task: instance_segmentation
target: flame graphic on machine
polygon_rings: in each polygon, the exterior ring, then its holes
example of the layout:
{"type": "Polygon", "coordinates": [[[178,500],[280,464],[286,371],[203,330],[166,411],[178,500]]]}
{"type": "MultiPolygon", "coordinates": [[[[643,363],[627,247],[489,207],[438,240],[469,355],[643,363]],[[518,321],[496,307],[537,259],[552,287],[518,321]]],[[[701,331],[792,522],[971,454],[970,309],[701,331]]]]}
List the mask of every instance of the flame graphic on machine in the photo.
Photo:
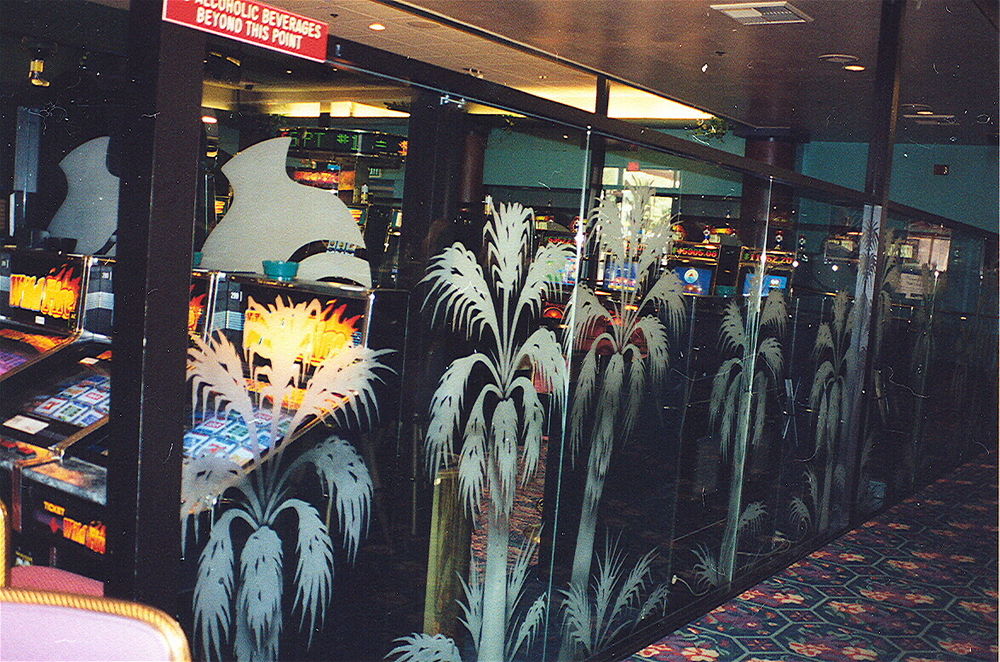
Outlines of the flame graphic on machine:
{"type": "Polygon", "coordinates": [[[353,345],[360,314],[345,319],[346,303],[338,306],[336,300],[322,305],[319,300],[313,299],[303,306],[286,306],[280,298],[275,304],[261,305],[250,296],[245,316],[244,325],[244,348],[260,346],[270,353],[291,341],[299,345],[297,360],[314,367],[318,366],[329,356],[353,345]]]}
{"type": "Polygon", "coordinates": [[[10,287],[9,302],[10,306],[39,312],[47,316],[60,319],[70,319],[76,314],[81,288],[82,276],[69,264],[49,270],[47,275],[38,277],[22,274],[12,274],[10,278],[10,287]]]}

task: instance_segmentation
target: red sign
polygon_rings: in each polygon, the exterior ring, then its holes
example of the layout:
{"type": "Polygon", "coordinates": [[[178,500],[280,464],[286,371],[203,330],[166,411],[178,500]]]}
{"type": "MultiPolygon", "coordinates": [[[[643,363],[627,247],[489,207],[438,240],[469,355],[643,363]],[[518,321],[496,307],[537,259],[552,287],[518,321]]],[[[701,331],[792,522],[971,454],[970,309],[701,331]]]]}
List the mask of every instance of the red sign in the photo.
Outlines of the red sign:
{"type": "Polygon", "coordinates": [[[328,28],[326,24],[288,11],[250,0],[165,0],[163,7],[163,20],[243,42],[311,60],[322,62],[326,61],[328,28]]]}

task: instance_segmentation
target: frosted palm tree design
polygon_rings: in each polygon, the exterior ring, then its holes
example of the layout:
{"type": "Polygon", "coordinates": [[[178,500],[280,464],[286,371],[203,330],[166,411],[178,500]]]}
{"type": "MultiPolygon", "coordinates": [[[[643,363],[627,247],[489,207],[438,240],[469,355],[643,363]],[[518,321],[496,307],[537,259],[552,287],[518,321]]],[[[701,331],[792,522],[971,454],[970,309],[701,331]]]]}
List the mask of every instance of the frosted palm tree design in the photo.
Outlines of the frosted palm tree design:
{"type": "MultiPolygon", "coordinates": [[[[486,561],[481,582],[474,574],[469,583],[466,623],[481,662],[504,662],[531,638],[517,634],[536,631],[544,616],[545,594],[529,607],[519,629],[516,623],[519,611],[512,607],[519,599],[506,574],[510,516],[521,462],[521,485],[527,482],[535,472],[540,457],[545,409],[534,383],[543,383],[558,409],[562,406],[566,384],[566,360],[554,332],[541,328],[530,331],[540,311],[542,298],[556,283],[555,275],[571,254],[567,246],[548,244],[529,254],[533,236],[532,211],[515,203],[494,209],[484,228],[484,271],[474,254],[457,242],[432,259],[423,282],[429,287],[424,304],[432,309],[433,321],[445,319],[453,329],[475,339],[479,350],[453,361],[446,369],[432,397],[425,447],[426,464],[432,475],[449,464],[460,440],[458,466],[460,491],[473,516],[478,515],[484,488],[490,493],[485,507],[487,534],[486,561]],[[526,367],[536,372],[535,381],[521,372],[526,367]],[[483,385],[473,392],[468,392],[472,383],[483,385]]],[[[424,645],[441,641],[424,635],[412,635],[392,652],[404,660],[430,660],[424,645]]]]}
{"type": "MultiPolygon", "coordinates": [[[[607,256],[618,264],[637,264],[637,281],[634,288],[622,288],[610,297],[609,311],[588,286],[580,285],[574,293],[571,334],[578,348],[586,350],[577,379],[570,419],[570,446],[573,459],[587,446],[587,474],[568,597],[578,602],[586,597],[593,558],[598,509],[615,444],[630,437],[647,389],[663,380],[669,360],[668,330],[659,316],[667,317],[671,332],[676,334],[685,311],[681,283],[672,272],[658,273],[659,263],[671,240],[669,217],[657,218],[651,214],[652,189],[646,185],[627,188],[622,205],[611,194],[604,196],[591,214],[589,225],[607,256]],[[597,327],[605,329],[592,339],[588,339],[597,327]]],[[[582,607],[567,610],[565,635],[560,660],[569,660],[576,645],[587,649],[603,638],[592,629],[601,625],[579,617],[582,607]],[[588,632],[578,630],[587,625],[588,632]]]]}
{"type": "Polygon", "coordinates": [[[845,388],[852,344],[853,312],[847,293],[842,291],[834,295],[832,320],[823,322],[818,329],[814,355],[820,360],[810,392],[809,405],[815,415],[816,425],[815,451],[825,453],[824,478],[818,505],[818,531],[825,531],[829,524],[833,484],[837,478],[834,469],[838,446],[846,430],[851,400],[845,388]]]}
{"type": "Polygon", "coordinates": [[[197,338],[189,353],[189,378],[192,382],[196,412],[238,414],[248,426],[253,454],[252,474],[213,458],[194,458],[185,469],[191,499],[182,515],[189,518],[230,488],[233,504],[213,521],[206,545],[200,555],[194,597],[194,629],[205,659],[221,659],[230,643],[236,660],[277,660],[285,606],[284,579],[287,546],[278,534],[279,526],[293,525],[296,533],[294,552],[296,567],[291,611],[299,614],[299,628],[310,633],[322,622],[332,595],[333,567],[330,514],[334,505],[347,556],[353,560],[367,525],[373,485],[364,460],[346,440],[333,435],[286,463],[281,458],[291,441],[304,426],[318,418],[343,425],[353,418],[358,424],[368,423],[375,411],[374,384],[386,368],[378,359],[390,351],[343,344],[332,349],[313,370],[306,361],[319,340],[316,320],[326,315],[317,302],[289,305],[280,297],[274,305],[249,307],[258,320],[260,339],[240,350],[220,333],[206,341],[197,338]],[[311,469],[328,495],[325,521],[314,504],[292,496],[303,470],[311,469]],[[261,441],[267,439],[272,447],[265,458],[261,441]],[[246,373],[259,388],[247,388],[246,373]]]}
{"type": "Polygon", "coordinates": [[[651,578],[651,567],[656,555],[655,549],[647,553],[626,573],[626,559],[618,544],[606,541],[603,555],[599,555],[592,585],[571,584],[568,590],[563,591],[565,598],[564,605],[567,630],[574,644],[588,657],[602,651],[624,630],[665,607],[669,591],[669,584],[661,584],[653,588],[643,601],[642,596],[651,578]],[[638,609],[637,616],[629,613],[638,609]]]}
{"type": "Polygon", "coordinates": [[[717,572],[727,579],[733,576],[740,529],[757,526],[765,513],[761,503],[752,503],[744,509],[742,503],[743,482],[748,446],[758,447],[763,439],[768,388],[777,381],[782,373],[783,358],[780,338],[784,335],[787,321],[787,308],[783,295],[777,290],[771,290],[762,305],[760,297],[750,296],[746,321],[735,301],[730,302],[724,314],[720,332],[720,344],[724,353],[731,355],[720,366],[714,378],[710,398],[710,423],[716,431],[723,459],[732,457],[727,525],[723,537],[717,572]],[[775,335],[765,335],[769,331],[775,335]]]}

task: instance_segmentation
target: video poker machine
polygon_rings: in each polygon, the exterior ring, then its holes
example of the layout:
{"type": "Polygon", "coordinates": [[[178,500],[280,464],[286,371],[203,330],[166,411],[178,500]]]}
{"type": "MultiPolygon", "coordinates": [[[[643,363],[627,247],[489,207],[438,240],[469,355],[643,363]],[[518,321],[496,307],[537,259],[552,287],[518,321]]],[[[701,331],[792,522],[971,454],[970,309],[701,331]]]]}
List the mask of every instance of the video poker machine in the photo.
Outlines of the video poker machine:
{"type": "MultiPolygon", "coordinates": [[[[787,294],[792,284],[793,275],[796,262],[796,253],[778,250],[767,250],[764,259],[764,271],[762,281],[760,285],[761,296],[767,296],[770,291],[778,290],[787,294]]],[[[754,276],[760,267],[762,250],[758,248],[744,246],[741,250],[739,275],[738,282],[741,294],[746,297],[752,293],[754,276]]]]}
{"type": "MultiPolygon", "coordinates": [[[[109,356],[101,356],[46,388],[40,388],[23,399],[18,415],[47,424],[47,429],[74,433],[60,417],[67,406],[88,408],[104,417],[85,428],[75,426],[75,437],[50,448],[36,449],[37,456],[19,461],[12,475],[13,518],[20,530],[18,552],[36,563],[47,563],[100,579],[106,578],[106,460],[114,442],[100,431],[107,418],[109,356]]],[[[281,282],[257,277],[213,272],[194,272],[191,285],[188,328],[194,347],[211,345],[225,338],[244,356],[254,356],[247,349],[268,340],[287,341],[292,333],[310,333],[315,340],[299,358],[304,376],[310,374],[329,352],[360,344],[380,348],[400,345],[403,334],[396,321],[406,318],[390,312],[394,304],[405,310],[405,292],[383,291],[313,282],[281,282]],[[295,320],[286,313],[293,309],[310,310],[309,316],[295,320]]],[[[294,388],[278,407],[255,407],[252,422],[213,406],[196,408],[189,416],[183,442],[185,472],[205,457],[228,461],[248,474],[272,446],[271,429],[284,436],[303,394],[294,388]],[[251,427],[255,433],[257,455],[251,443],[251,427]]],[[[247,393],[260,394],[264,389],[267,371],[256,365],[243,364],[247,393]]],[[[296,427],[295,439],[322,421],[315,417],[296,427]]],[[[43,432],[27,432],[26,444],[43,432]]]]}

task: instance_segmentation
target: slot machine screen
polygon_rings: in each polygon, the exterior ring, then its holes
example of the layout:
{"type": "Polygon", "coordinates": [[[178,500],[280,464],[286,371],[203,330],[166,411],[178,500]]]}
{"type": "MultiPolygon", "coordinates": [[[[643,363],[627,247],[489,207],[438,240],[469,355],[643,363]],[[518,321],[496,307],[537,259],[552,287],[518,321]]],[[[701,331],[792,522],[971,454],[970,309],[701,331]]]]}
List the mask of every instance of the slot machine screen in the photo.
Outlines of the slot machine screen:
{"type": "MultiPolygon", "coordinates": [[[[765,274],[761,288],[761,296],[767,296],[772,289],[782,290],[786,290],[788,285],[788,277],[783,275],[765,274]]],[[[752,285],[753,273],[746,273],[744,277],[743,288],[742,292],[744,296],[750,295],[752,290],[752,285]]]]}
{"type": "Polygon", "coordinates": [[[609,289],[613,290],[632,291],[636,289],[638,274],[638,263],[632,262],[623,264],[609,260],[605,265],[604,274],[604,286],[609,289]]]}
{"type": "Polygon", "coordinates": [[[679,278],[682,284],[684,294],[706,295],[710,294],[713,274],[712,270],[705,268],[701,268],[685,266],[674,266],[673,270],[679,278]]]}
{"type": "Polygon", "coordinates": [[[12,320],[59,333],[69,333],[76,330],[80,311],[80,302],[84,268],[83,259],[47,253],[17,252],[11,255],[10,276],[10,288],[4,301],[3,313],[12,320]]]}

